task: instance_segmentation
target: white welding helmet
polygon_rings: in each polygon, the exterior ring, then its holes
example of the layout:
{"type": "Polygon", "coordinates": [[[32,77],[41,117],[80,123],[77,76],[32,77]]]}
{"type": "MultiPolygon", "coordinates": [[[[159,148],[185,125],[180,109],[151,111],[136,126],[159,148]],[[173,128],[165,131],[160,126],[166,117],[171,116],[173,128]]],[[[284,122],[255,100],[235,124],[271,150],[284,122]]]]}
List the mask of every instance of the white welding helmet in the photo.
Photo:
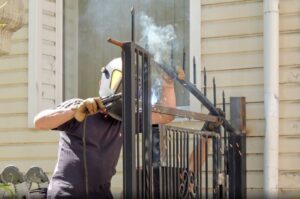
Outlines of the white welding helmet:
{"type": "MultiPolygon", "coordinates": [[[[122,79],[122,59],[120,58],[116,58],[111,61],[104,67],[102,68],[101,73],[101,80],[99,92],[100,97],[105,98],[121,92],[122,91],[122,87],[121,83],[122,79]]],[[[114,118],[118,120],[122,120],[122,100],[120,99],[115,101],[108,105],[107,106],[107,110],[109,115],[114,118]]]]}

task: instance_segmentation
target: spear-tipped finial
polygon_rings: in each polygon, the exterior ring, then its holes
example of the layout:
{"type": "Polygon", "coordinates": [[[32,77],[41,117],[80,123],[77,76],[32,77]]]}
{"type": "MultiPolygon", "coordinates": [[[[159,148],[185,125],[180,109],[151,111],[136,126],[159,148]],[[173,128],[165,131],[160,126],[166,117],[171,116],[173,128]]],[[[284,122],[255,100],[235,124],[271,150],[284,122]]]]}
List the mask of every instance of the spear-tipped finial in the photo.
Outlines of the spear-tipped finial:
{"type": "Polygon", "coordinates": [[[185,48],[183,48],[183,62],[182,63],[183,71],[186,72],[185,69],[186,68],[185,63],[186,65],[185,61],[186,53],[185,52],[185,48]]]}
{"type": "Polygon", "coordinates": [[[207,72],[205,66],[204,69],[204,96],[207,96],[207,72]]]}
{"type": "Polygon", "coordinates": [[[197,82],[196,77],[197,72],[196,71],[196,63],[195,56],[193,56],[193,67],[194,81],[195,86],[197,82]]]}
{"type": "Polygon", "coordinates": [[[134,42],[135,40],[135,11],[133,6],[132,5],[131,12],[131,41],[134,42]]]}
{"type": "Polygon", "coordinates": [[[215,77],[213,77],[213,92],[214,104],[215,108],[217,103],[216,100],[216,88],[215,77]]]}

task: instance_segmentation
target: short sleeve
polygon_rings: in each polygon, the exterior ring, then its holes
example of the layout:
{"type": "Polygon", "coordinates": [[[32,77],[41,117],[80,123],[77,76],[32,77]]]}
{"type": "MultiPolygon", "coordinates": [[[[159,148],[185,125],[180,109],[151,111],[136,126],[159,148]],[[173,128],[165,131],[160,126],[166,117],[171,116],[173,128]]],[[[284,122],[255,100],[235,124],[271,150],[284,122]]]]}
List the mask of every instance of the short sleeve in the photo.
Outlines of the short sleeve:
{"type": "MultiPolygon", "coordinates": [[[[74,118],[70,120],[51,130],[66,131],[64,132],[72,131],[75,127],[79,125],[79,122],[74,118]]],[[[66,101],[58,105],[55,109],[69,108],[71,106],[79,104],[84,100],[78,98],[74,98],[66,101]]]]}

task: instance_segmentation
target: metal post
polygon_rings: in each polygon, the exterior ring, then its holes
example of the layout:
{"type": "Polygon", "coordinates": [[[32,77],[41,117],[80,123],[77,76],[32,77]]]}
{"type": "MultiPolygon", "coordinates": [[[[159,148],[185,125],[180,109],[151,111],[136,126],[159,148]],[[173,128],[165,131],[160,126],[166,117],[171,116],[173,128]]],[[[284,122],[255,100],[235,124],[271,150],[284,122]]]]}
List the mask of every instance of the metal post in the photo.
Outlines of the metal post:
{"type": "Polygon", "coordinates": [[[237,130],[238,134],[230,134],[229,141],[229,158],[228,162],[229,166],[229,198],[234,199],[246,198],[246,106],[245,97],[230,97],[230,120],[233,127],[237,130]]]}
{"type": "Polygon", "coordinates": [[[123,153],[124,159],[123,166],[124,174],[123,178],[124,196],[125,199],[135,198],[137,197],[136,192],[136,168],[135,145],[136,147],[135,140],[136,129],[135,120],[135,89],[136,91],[135,84],[135,80],[134,76],[136,69],[135,67],[132,68],[134,61],[134,52],[132,52],[132,43],[126,43],[123,47],[122,57],[123,59],[123,80],[122,84],[123,88],[123,132],[123,146],[124,148],[123,153]]]}

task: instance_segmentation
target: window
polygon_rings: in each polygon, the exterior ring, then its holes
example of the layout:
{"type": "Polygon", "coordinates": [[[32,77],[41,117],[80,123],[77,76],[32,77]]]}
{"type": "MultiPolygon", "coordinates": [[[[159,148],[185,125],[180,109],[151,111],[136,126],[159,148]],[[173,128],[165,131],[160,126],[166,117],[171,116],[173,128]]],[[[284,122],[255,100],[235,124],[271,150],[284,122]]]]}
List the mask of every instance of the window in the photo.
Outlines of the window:
{"type": "MultiPolygon", "coordinates": [[[[103,2],[94,0],[88,1],[83,1],[65,0],[64,9],[64,98],[78,97],[83,98],[98,95],[98,83],[100,76],[100,71],[101,67],[106,65],[110,60],[121,55],[121,50],[111,44],[107,43],[106,38],[111,37],[121,41],[127,41],[131,39],[131,8],[133,4],[137,15],[135,17],[135,36],[137,43],[142,33],[140,22],[139,24],[142,13],[152,18],[157,25],[163,27],[169,24],[174,26],[177,38],[172,51],[173,63],[180,66],[183,66],[183,52],[185,52],[186,75],[189,76],[189,17],[189,1],[180,1],[174,0],[162,1],[158,0],[142,1],[126,1],[116,0],[103,2]]],[[[187,95],[180,86],[176,84],[177,92],[177,104],[180,106],[189,104],[189,98],[183,97],[187,95]]]]}

